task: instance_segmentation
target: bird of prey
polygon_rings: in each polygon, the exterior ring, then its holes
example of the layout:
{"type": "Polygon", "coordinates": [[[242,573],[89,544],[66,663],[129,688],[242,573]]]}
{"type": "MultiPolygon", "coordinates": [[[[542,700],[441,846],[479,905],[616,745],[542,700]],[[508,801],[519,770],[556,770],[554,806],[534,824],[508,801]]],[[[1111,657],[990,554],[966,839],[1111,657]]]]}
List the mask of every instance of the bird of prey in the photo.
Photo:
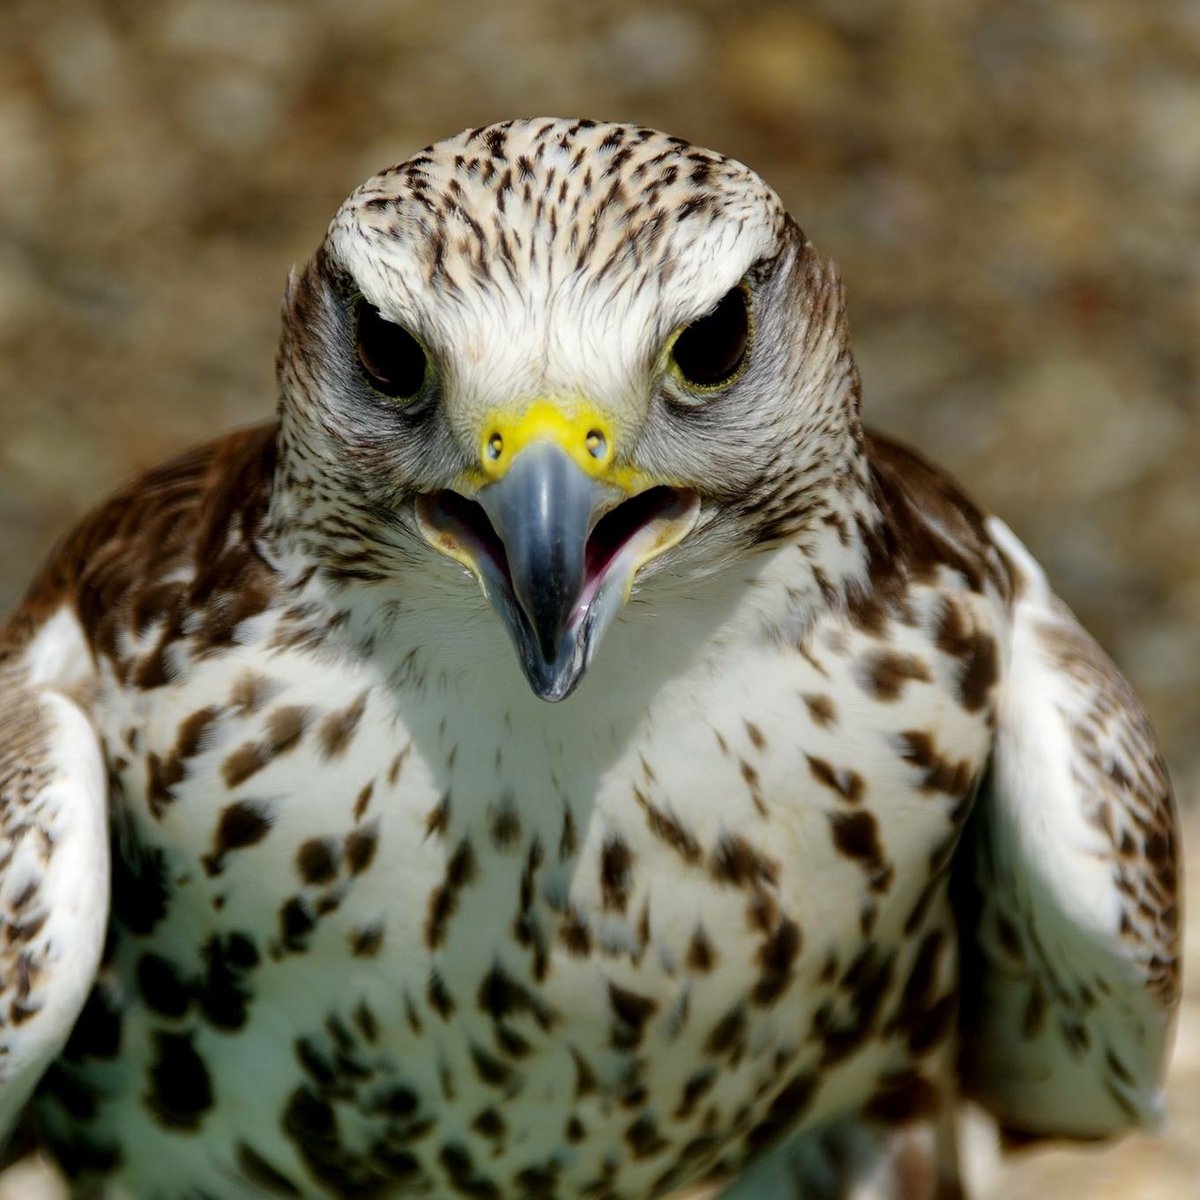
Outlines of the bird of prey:
{"type": "Polygon", "coordinates": [[[1098,1138],[1156,1118],[1178,984],[1177,837],[1168,780],[1140,704],[1013,534],[913,453],[864,430],[840,284],[764,181],[740,163],[646,128],[542,118],[467,130],[370,179],[343,203],[313,259],[289,278],[278,361],[278,422],[227,435],[140,478],[84,520],[36,579],[0,641],[0,1121],[34,1130],[85,1197],[186,1200],[294,1197],[644,1200],[707,1184],[729,1197],[958,1194],[954,1116],[969,1096],[1017,1136],[1098,1138]]]}

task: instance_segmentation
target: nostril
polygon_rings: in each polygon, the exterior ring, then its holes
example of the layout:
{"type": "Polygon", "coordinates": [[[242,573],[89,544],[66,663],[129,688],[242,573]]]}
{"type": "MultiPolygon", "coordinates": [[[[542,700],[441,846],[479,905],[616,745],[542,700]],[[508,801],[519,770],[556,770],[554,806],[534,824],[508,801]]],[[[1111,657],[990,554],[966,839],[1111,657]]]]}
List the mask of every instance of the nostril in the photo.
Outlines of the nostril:
{"type": "Polygon", "coordinates": [[[487,443],[488,456],[493,460],[499,459],[503,451],[504,443],[502,435],[497,431],[491,434],[487,443]]]}
{"type": "Polygon", "coordinates": [[[607,448],[607,443],[603,433],[598,430],[594,429],[587,433],[585,441],[586,447],[589,453],[593,458],[600,459],[604,456],[607,448]]]}

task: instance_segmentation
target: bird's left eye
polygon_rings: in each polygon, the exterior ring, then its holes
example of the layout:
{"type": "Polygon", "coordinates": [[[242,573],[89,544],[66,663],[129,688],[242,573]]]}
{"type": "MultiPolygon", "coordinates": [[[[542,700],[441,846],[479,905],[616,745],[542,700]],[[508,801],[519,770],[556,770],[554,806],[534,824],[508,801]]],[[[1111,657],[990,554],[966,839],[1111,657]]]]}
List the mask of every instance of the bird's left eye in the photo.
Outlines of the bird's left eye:
{"type": "Polygon", "coordinates": [[[750,322],[745,289],[739,285],[728,292],[711,312],[688,325],[680,332],[670,351],[674,364],[686,382],[698,387],[715,387],[728,382],[736,375],[745,358],[749,343],[750,322]]]}
{"type": "Polygon", "coordinates": [[[394,399],[405,400],[413,398],[420,390],[426,378],[427,359],[424,349],[413,335],[401,326],[384,318],[374,306],[360,298],[356,312],[356,350],[359,361],[369,381],[375,389],[394,399]]]}

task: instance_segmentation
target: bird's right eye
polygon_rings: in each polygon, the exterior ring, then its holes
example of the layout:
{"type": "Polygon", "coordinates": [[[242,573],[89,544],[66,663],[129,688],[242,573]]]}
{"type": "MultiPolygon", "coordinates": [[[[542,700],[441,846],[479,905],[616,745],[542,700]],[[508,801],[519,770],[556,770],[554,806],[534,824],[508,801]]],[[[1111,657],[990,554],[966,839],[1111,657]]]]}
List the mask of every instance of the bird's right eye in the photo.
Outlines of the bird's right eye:
{"type": "Polygon", "coordinates": [[[428,362],[424,349],[414,336],[402,326],[384,318],[374,306],[360,298],[356,311],[356,350],[361,367],[373,388],[394,400],[408,400],[414,398],[424,385],[428,362]]]}

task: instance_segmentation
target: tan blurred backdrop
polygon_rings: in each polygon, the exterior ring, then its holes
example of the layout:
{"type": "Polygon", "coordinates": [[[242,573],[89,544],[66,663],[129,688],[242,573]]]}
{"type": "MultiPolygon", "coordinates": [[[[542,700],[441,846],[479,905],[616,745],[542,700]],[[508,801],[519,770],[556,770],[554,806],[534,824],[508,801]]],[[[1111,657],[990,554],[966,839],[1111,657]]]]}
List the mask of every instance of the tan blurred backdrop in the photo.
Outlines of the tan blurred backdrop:
{"type": "MultiPolygon", "coordinates": [[[[367,174],[458,128],[515,115],[585,115],[660,126],[749,162],[775,186],[819,248],[843,268],[869,419],[951,468],[980,502],[1004,515],[1046,565],[1061,592],[1124,668],[1148,703],[1187,805],[1200,790],[1200,11],[1197,0],[1038,2],[1034,0],[815,0],[805,3],[587,3],[378,0],[0,0],[0,610],[11,604],[53,538],[120,479],[197,439],[269,415],[278,299],[286,269],[314,249],[337,202],[367,174]]],[[[1136,1138],[1108,1151],[1026,1157],[1006,1177],[1003,1195],[1146,1198],[1200,1196],[1200,1020],[1190,1014],[1181,1034],[1172,1086],[1174,1121],[1163,1138],[1136,1138]]]]}

